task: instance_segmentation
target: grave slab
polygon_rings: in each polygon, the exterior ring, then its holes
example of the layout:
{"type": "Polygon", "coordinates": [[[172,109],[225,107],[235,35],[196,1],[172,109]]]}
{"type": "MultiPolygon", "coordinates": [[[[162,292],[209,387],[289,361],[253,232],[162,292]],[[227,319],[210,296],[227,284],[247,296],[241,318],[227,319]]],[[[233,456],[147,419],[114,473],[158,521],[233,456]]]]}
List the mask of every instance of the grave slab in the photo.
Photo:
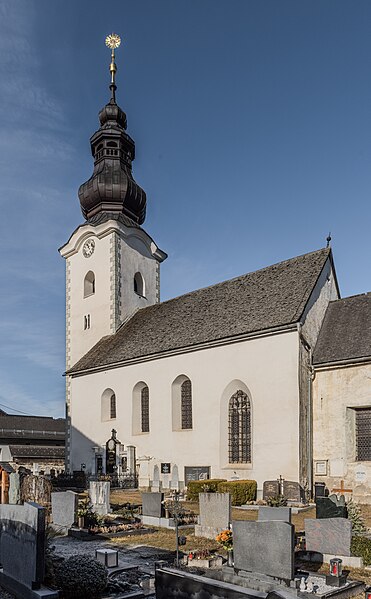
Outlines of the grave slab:
{"type": "Polygon", "coordinates": [[[348,518],[347,509],[345,503],[344,496],[338,500],[336,496],[332,496],[328,497],[318,497],[316,500],[316,519],[337,518],[348,518]]]}
{"type": "Polygon", "coordinates": [[[280,493],[280,485],[278,480],[274,480],[276,481],[265,481],[263,484],[263,500],[267,501],[266,500],[272,497],[277,497],[280,493]]]}
{"type": "Polygon", "coordinates": [[[212,539],[223,530],[229,528],[231,520],[231,498],[229,493],[199,493],[199,511],[200,509],[199,523],[195,527],[195,536],[198,536],[212,539]]]}
{"type": "Polygon", "coordinates": [[[91,481],[89,488],[89,496],[92,506],[93,511],[101,515],[107,515],[110,511],[110,481],[91,481]]]}
{"type": "Polygon", "coordinates": [[[294,575],[294,527],[291,523],[280,521],[233,521],[234,557],[234,569],[258,573],[287,580],[293,579],[294,575]]]}
{"type": "Polygon", "coordinates": [[[78,494],[71,491],[64,492],[55,492],[51,494],[52,514],[53,525],[62,527],[67,530],[76,522],[78,502],[78,494]]]}
{"type": "Polygon", "coordinates": [[[164,494],[159,492],[151,492],[147,493],[142,493],[142,512],[143,516],[148,516],[156,518],[162,518],[164,511],[163,502],[164,498],[164,494]]]}
{"type": "Polygon", "coordinates": [[[291,523],[291,507],[272,507],[260,506],[258,514],[258,521],[273,521],[277,520],[291,523]]]}
{"type": "Polygon", "coordinates": [[[331,554],[339,556],[351,556],[350,549],[352,530],[352,523],[348,520],[344,518],[328,518],[326,519],[304,519],[305,525],[306,547],[307,551],[312,551],[324,554],[331,554]]]}

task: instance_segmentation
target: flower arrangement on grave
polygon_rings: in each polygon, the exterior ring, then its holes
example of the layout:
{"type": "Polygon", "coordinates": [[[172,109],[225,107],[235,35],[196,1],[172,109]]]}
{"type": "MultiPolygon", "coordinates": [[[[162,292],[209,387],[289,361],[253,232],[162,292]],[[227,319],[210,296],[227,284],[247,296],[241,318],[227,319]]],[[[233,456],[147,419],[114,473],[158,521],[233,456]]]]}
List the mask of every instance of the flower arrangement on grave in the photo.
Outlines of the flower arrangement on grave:
{"type": "Polygon", "coordinates": [[[233,549],[233,534],[231,530],[230,529],[226,529],[217,535],[215,540],[227,551],[232,551],[233,549]]]}
{"type": "Polygon", "coordinates": [[[190,551],[188,555],[188,558],[190,561],[195,560],[200,560],[209,559],[211,556],[210,551],[205,549],[206,550],[198,550],[190,551]]]}

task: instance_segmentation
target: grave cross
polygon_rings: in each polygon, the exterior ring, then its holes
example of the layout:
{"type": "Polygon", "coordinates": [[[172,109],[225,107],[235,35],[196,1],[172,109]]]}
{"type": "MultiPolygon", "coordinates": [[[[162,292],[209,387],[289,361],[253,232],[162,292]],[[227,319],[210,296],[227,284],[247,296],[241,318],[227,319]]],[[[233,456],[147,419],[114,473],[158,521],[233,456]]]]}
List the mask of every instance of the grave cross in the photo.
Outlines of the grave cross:
{"type": "Polygon", "coordinates": [[[340,493],[343,494],[345,492],[353,492],[353,489],[345,489],[344,486],[344,480],[341,480],[340,487],[339,489],[332,489],[332,492],[336,493],[340,493]]]}

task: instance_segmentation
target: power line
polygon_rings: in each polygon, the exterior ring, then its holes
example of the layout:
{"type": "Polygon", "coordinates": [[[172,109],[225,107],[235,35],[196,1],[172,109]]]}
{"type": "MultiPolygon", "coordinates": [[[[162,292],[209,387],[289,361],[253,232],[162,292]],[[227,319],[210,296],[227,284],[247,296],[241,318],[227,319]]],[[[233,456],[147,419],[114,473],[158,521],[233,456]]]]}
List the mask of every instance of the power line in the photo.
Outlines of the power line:
{"type": "Polygon", "coordinates": [[[21,414],[26,415],[33,416],[33,414],[30,414],[26,412],[20,411],[14,408],[1,403],[0,402],[0,406],[12,410],[21,414]]]}

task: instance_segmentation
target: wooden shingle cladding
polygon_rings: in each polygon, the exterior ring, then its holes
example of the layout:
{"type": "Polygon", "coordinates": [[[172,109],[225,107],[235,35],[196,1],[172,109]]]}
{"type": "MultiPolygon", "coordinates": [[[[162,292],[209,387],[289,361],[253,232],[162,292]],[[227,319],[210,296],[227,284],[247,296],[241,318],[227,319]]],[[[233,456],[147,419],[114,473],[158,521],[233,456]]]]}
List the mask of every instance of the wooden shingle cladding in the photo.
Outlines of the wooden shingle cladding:
{"type": "Polygon", "coordinates": [[[326,248],[294,258],[213,286],[198,290],[170,300],[144,308],[135,313],[115,334],[102,339],[68,371],[69,375],[97,368],[120,364],[135,359],[147,358],[153,355],[195,347],[201,344],[232,338],[294,324],[300,320],[313,290],[328,258],[332,259],[330,249],[326,248]]]}

